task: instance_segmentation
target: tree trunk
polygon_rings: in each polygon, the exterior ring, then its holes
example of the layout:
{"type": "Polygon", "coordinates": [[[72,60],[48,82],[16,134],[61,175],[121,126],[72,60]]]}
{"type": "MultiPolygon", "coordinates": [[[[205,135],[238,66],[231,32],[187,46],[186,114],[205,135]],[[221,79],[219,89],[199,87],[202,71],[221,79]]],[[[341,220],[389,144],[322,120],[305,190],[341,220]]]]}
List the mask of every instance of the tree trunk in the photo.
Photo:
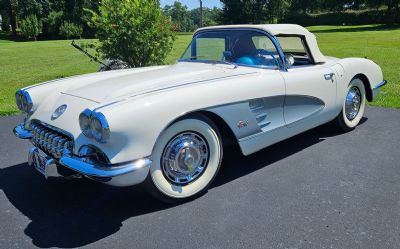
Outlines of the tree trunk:
{"type": "Polygon", "coordinates": [[[11,1],[9,1],[9,17],[10,23],[12,27],[12,32],[15,37],[17,34],[17,19],[16,14],[12,5],[11,1]]]}
{"type": "Polygon", "coordinates": [[[386,18],[387,24],[393,24],[395,20],[395,13],[393,13],[393,9],[396,7],[396,3],[395,2],[397,1],[391,0],[393,1],[388,1],[387,6],[387,14],[386,12],[387,17],[386,18]]]}

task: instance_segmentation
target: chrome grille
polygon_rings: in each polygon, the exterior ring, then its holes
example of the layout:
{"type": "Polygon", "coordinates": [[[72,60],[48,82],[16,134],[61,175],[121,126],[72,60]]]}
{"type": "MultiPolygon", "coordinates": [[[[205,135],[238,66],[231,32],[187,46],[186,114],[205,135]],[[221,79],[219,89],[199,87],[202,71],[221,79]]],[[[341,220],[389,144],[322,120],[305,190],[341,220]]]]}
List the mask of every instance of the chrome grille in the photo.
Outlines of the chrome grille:
{"type": "Polygon", "coordinates": [[[43,123],[35,122],[31,122],[32,138],[32,143],[37,147],[47,154],[57,159],[61,158],[65,152],[72,152],[73,148],[73,139],[55,128],[49,125],[43,123]]]}

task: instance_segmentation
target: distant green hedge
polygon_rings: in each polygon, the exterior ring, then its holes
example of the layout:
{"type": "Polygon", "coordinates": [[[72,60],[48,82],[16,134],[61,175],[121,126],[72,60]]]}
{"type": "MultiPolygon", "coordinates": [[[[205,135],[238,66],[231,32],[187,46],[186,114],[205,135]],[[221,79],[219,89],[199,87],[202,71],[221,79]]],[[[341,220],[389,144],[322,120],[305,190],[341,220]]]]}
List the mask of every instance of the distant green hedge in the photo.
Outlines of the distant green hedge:
{"type": "Polygon", "coordinates": [[[396,18],[387,17],[385,10],[369,10],[367,11],[354,11],[334,13],[310,14],[301,14],[288,17],[280,21],[282,23],[293,23],[298,24],[303,26],[326,25],[352,25],[375,24],[390,24],[396,22],[394,21],[400,22],[399,18],[395,19],[396,18]]]}

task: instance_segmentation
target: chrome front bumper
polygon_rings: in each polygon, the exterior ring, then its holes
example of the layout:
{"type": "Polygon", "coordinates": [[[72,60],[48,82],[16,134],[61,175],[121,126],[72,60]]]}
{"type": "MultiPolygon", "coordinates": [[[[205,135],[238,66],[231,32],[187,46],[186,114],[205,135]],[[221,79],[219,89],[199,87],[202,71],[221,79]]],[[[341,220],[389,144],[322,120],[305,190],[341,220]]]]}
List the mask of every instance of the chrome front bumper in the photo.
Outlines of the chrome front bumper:
{"type": "Polygon", "coordinates": [[[373,95],[373,99],[375,99],[377,95],[379,95],[380,92],[382,87],[386,85],[387,83],[387,81],[385,80],[381,82],[380,83],[373,87],[372,91],[373,95]]]}
{"type": "Polygon", "coordinates": [[[32,133],[24,128],[24,124],[20,124],[16,126],[13,131],[16,137],[17,137],[21,139],[28,139],[32,138],[32,133]]]}
{"type": "MultiPolygon", "coordinates": [[[[85,159],[72,155],[64,155],[58,160],[55,159],[47,155],[45,159],[44,169],[41,171],[46,178],[53,177],[63,177],[59,172],[59,167],[64,167],[76,172],[76,175],[81,175],[106,184],[120,187],[129,186],[141,183],[145,180],[149,172],[150,166],[152,162],[149,158],[145,158],[123,163],[107,165],[86,162],[85,159]]],[[[33,137],[30,131],[24,129],[23,125],[18,125],[14,130],[14,134],[19,138],[24,139],[29,139],[33,137]]],[[[38,147],[34,147],[29,150],[28,161],[28,165],[34,167],[35,161],[38,157],[39,151],[38,147]]]]}

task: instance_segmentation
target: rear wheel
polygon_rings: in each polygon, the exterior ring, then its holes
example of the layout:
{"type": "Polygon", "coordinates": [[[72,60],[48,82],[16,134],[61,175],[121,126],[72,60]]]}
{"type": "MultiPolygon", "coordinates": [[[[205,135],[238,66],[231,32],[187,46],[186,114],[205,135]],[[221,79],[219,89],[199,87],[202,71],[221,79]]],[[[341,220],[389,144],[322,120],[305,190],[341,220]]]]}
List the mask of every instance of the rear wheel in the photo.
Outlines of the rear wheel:
{"type": "Polygon", "coordinates": [[[183,201],[196,197],[206,191],[208,187],[216,176],[219,169],[222,157],[222,144],[219,133],[212,121],[204,117],[200,116],[198,117],[181,120],[173,124],[165,130],[158,140],[153,152],[153,162],[150,169],[150,173],[145,183],[147,188],[152,195],[165,202],[172,203],[183,201]]]}
{"type": "Polygon", "coordinates": [[[365,110],[366,98],[366,92],[365,87],[363,83],[360,79],[356,78],[350,82],[348,87],[346,97],[343,104],[342,110],[336,119],[336,123],[340,129],[346,132],[352,130],[358,125],[362,118],[365,110]]]}

